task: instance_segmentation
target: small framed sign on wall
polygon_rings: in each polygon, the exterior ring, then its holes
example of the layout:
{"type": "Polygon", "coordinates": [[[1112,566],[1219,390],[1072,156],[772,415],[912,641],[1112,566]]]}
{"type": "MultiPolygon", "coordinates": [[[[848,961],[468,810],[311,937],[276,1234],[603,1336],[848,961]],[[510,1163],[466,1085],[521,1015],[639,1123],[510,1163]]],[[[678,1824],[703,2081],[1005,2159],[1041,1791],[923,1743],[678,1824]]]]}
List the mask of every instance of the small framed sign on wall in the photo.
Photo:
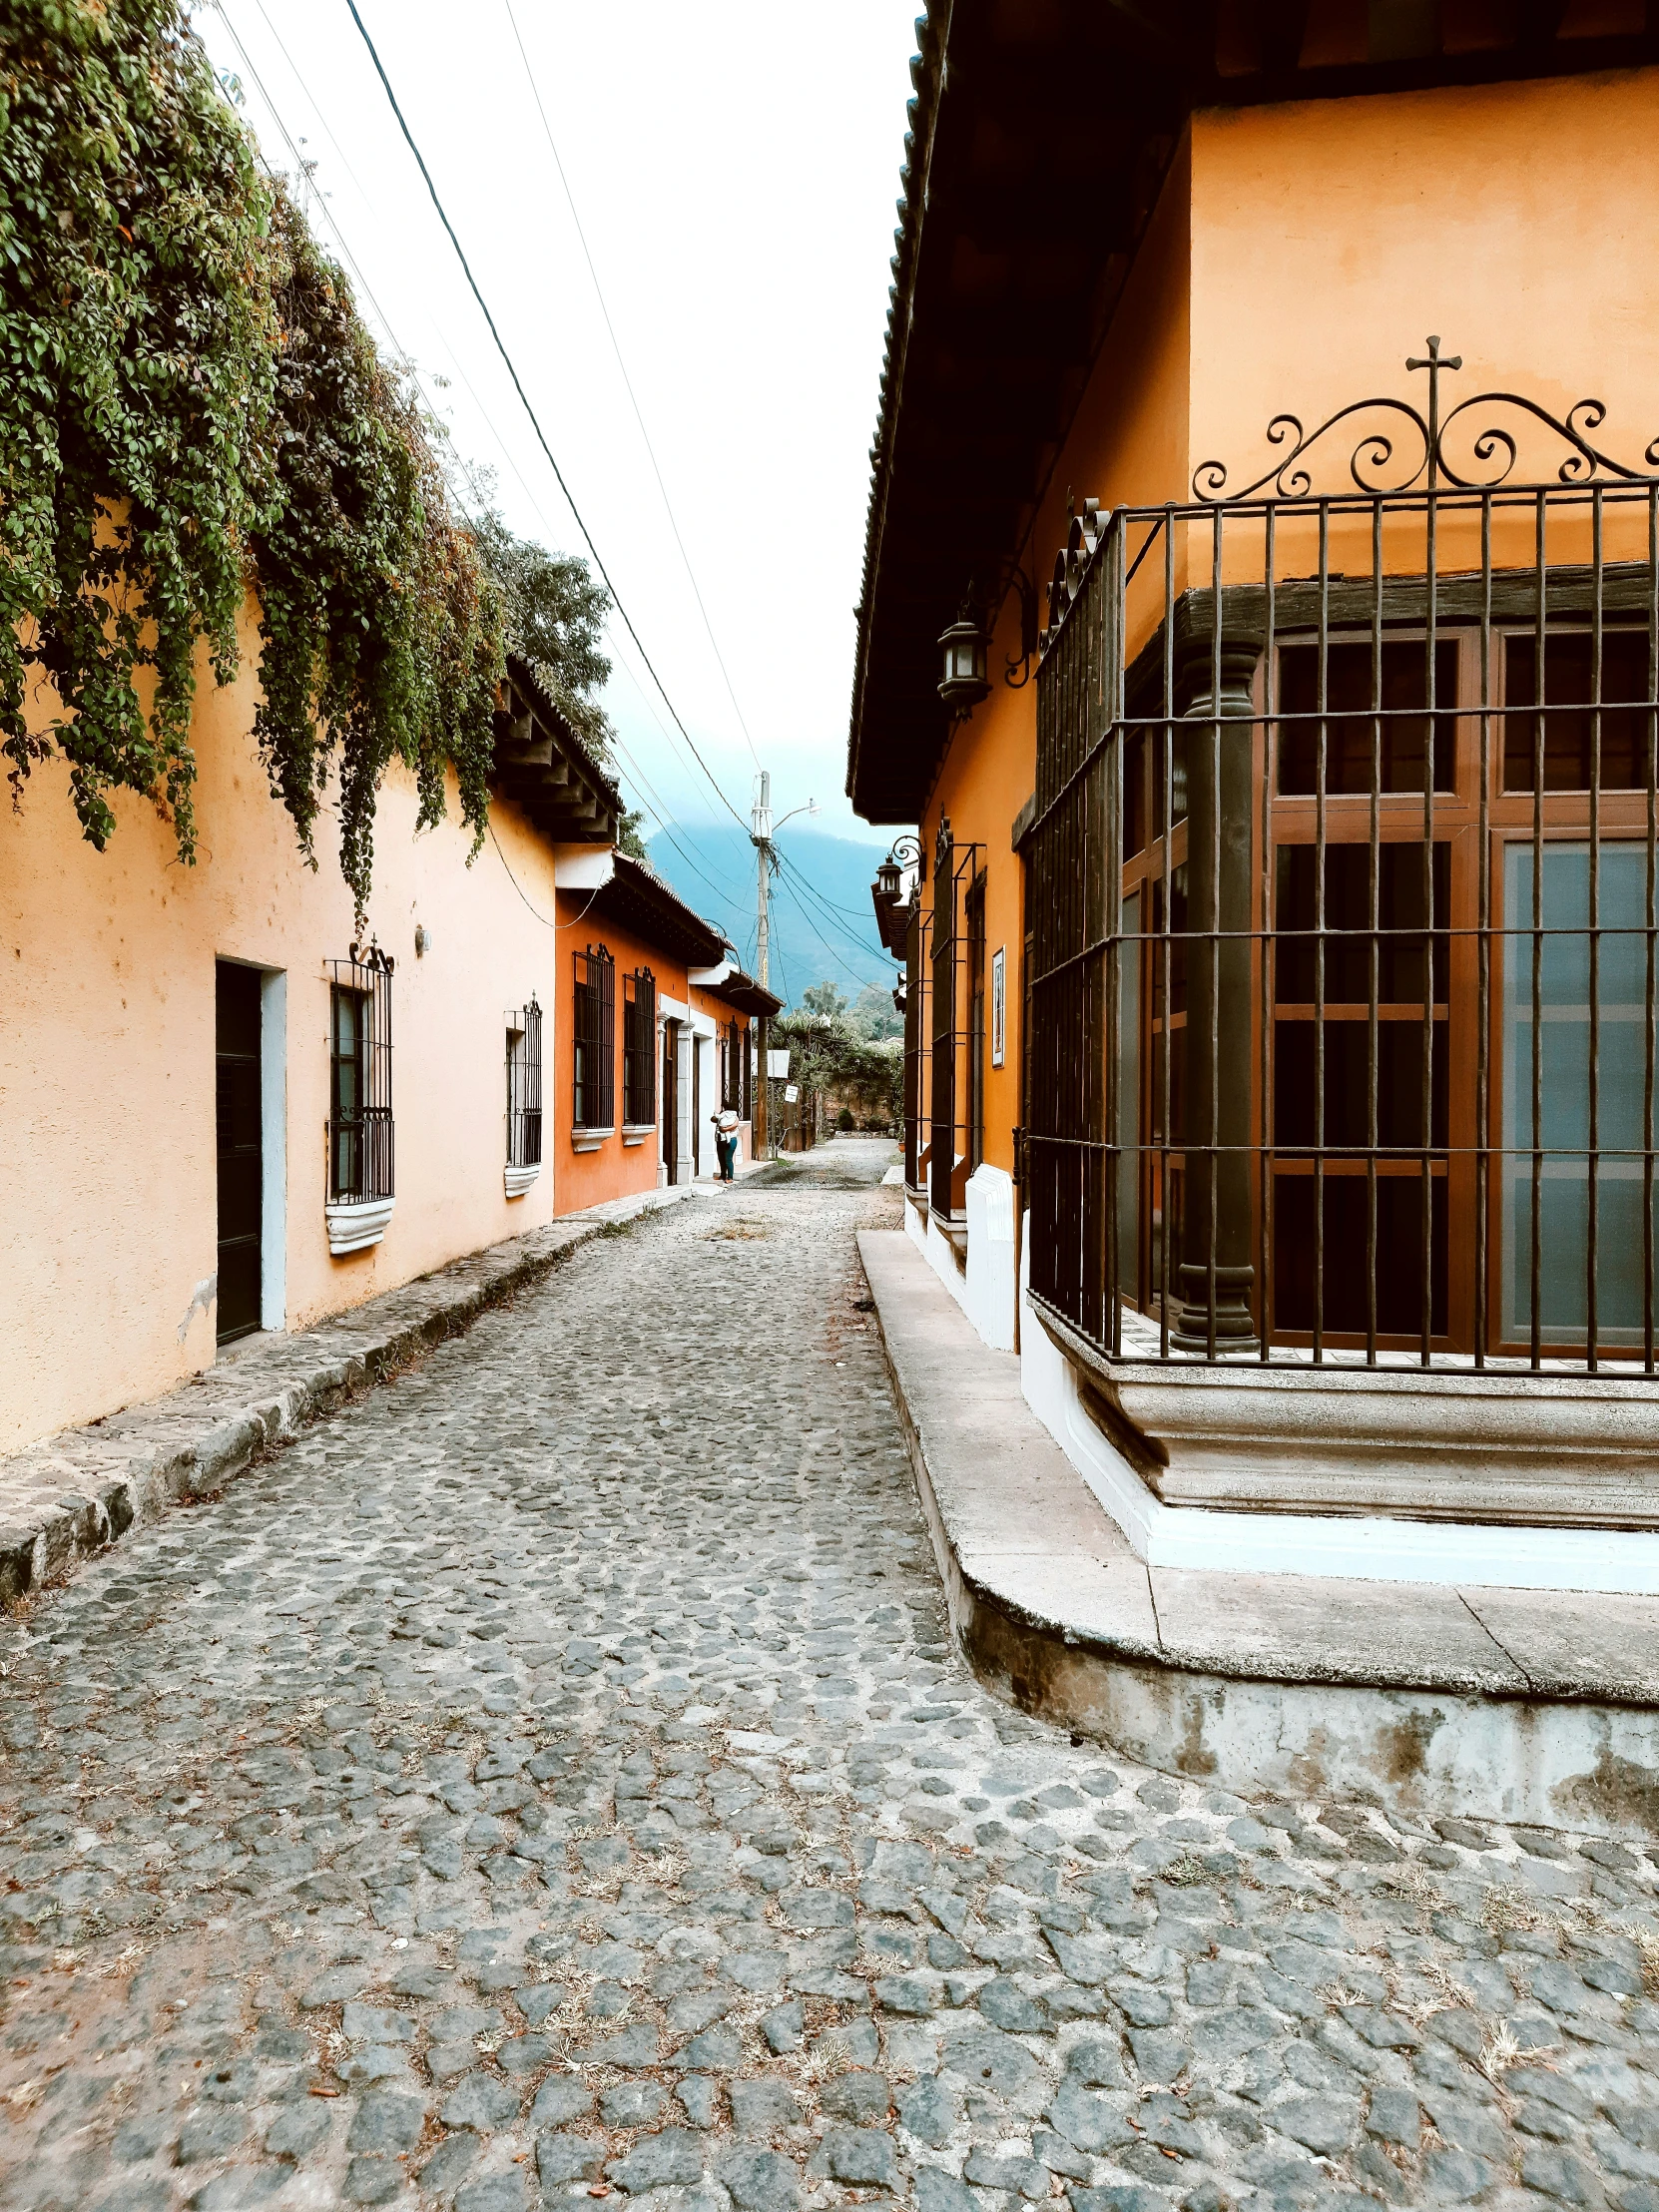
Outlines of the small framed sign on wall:
{"type": "Polygon", "coordinates": [[[1005,948],[999,947],[993,954],[991,976],[991,1059],[993,1067],[1000,1067],[1004,1064],[1006,995],[1005,990],[1005,948]]]}

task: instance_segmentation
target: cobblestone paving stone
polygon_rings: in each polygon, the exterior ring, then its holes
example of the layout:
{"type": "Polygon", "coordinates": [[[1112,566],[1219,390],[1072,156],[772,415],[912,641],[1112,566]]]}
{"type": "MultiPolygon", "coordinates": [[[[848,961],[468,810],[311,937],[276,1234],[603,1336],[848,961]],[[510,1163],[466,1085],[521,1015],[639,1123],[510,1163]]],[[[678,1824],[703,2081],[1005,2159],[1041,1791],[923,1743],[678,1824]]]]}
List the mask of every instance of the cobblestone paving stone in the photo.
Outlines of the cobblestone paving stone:
{"type": "Polygon", "coordinates": [[[1005,1709],[977,1688],[954,1654],[853,1253],[853,1227],[892,1218],[883,1147],[843,1141],[778,1181],[694,1202],[593,1246],[566,1271],[301,1436],[220,1499],[155,1525],[5,1628],[0,1836],[0,2202],[11,2212],[411,2204],[509,2212],[614,2194],[657,2212],[761,2212],[890,2198],[926,2212],[1000,2212],[1067,2195],[1075,2212],[1438,2203],[1659,2211],[1659,1934],[1654,1860],[1610,1843],[1457,1821],[1396,1821],[1361,1804],[1291,1803],[1138,1770],[1005,1709]]]}

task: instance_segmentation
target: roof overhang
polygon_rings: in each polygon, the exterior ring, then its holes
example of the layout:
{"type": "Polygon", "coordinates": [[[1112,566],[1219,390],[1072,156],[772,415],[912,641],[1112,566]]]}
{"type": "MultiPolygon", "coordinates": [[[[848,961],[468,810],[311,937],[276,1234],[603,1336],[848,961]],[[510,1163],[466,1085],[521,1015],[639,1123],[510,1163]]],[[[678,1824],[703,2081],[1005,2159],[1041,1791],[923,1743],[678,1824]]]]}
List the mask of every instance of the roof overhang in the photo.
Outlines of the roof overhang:
{"type": "Polygon", "coordinates": [[[555,842],[612,845],[615,840],[622,809],[620,793],[539,682],[529,664],[509,654],[495,718],[495,755],[491,781],[497,792],[517,805],[544,835],[555,842]]]}
{"type": "Polygon", "coordinates": [[[873,824],[917,822],[949,740],[937,642],[971,585],[990,603],[1000,598],[1071,426],[1187,119],[1198,106],[1239,106],[1623,67],[1659,58],[1659,36],[1645,30],[1643,0],[1607,0],[1596,16],[1606,35],[1577,37],[1566,0],[1520,0],[1487,11],[1502,43],[1450,53],[1454,11],[1351,0],[927,0],[909,112],[859,603],[846,788],[856,813],[873,824]]]}
{"type": "Polygon", "coordinates": [[[770,1018],[781,1012],[783,1001],[766,987],[733,965],[720,984],[709,987],[710,993],[739,1013],[770,1018]]]}
{"type": "Polygon", "coordinates": [[[650,945],[691,967],[712,967],[721,963],[726,950],[724,935],[687,906],[647,865],[618,850],[613,855],[613,868],[607,880],[594,890],[591,911],[624,927],[650,945]]]}

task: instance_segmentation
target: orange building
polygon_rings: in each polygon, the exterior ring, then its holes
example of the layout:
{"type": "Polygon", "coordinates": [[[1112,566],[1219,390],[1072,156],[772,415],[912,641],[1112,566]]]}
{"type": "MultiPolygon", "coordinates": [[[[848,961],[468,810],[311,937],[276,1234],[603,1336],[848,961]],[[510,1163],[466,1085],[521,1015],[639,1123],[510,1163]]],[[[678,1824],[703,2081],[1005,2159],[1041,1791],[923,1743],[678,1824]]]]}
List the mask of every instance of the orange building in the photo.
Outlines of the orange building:
{"type": "Polygon", "coordinates": [[[914,827],[875,886],[882,935],[908,962],[906,1226],[991,1346],[1020,1350],[1027,1396],[1148,1558],[1428,1579],[1558,1581],[1659,1590],[1659,1504],[1643,1474],[1659,1434],[1655,1364],[1655,759],[1659,717],[1659,295],[1635,244],[1659,215],[1659,59],[1641,6],[1246,4],[1149,16],[956,0],[921,25],[861,596],[846,789],[865,819],[914,827]]]}
{"type": "Polygon", "coordinates": [[[557,1061],[568,1073],[557,1125],[569,1156],[561,1161],[557,1213],[571,1212],[626,1194],[717,1173],[714,1120],[728,1106],[739,1115],[740,1161],[753,1161],[758,1091],[755,1022],[778,1012],[782,1002],[739,969],[722,934],[687,908],[645,862],[608,848],[566,862],[559,876],[559,927],[571,949],[562,957],[570,978],[559,995],[557,1061]]]}
{"type": "Polygon", "coordinates": [[[117,831],[102,855],[80,837],[61,766],[42,765],[0,825],[0,1138],[7,1169],[0,1249],[0,1453],[154,1395],[214,1363],[220,1347],[261,1330],[299,1329],[570,1210],[713,1168],[712,1131],[692,1123],[660,1130],[659,1089],[639,1069],[683,1068],[688,1108],[711,1112],[752,1092],[752,1016],[777,1004],[737,972],[720,937],[638,864],[615,852],[619,795],[521,663],[510,663],[498,713],[491,832],[472,862],[451,790],[449,819],[417,836],[414,780],[395,765],[385,778],[376,821],[374,885],[362,931],[331,855],[307,870],[252,743],[258,642],[247,619],[242,676],[222,692],[204,680],[194,726],[201,858],[181,868],[166,826],[135,797],[116,795],[117,831]],[[629,976],[615,1033],[617,1097],[631,1115],[609,1136],[573,1129],[577,954],[593,946],[629,976]],[[659,982],[644,1037],[635,993],[642,968],[659,982]]]}

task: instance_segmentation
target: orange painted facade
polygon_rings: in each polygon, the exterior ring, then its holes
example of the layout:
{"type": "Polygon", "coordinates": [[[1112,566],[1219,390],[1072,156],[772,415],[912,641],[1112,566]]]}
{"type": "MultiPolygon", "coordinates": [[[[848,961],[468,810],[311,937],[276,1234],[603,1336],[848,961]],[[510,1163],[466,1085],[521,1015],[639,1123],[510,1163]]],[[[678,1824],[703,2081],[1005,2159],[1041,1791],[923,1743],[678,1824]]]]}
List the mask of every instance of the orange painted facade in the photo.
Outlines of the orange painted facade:
{"type": "MultiPolygon", "coordinates": [[[[1018,557],[1041,591],[1067,535],[1068,504],[1151,505],[1191,498],[1194,468],[1214,456],[1240,486],[1282,456],[1265,438],[1270,418],[1291,407],[1310,428],[1358,397],[1411,389],[1402,363],[1432,329],[1463,357],[1463,389],[1513,389],[1558,416],[1589,394],[1607,403],[1601,440],[1636,467],[1659,426],[1659,299],[1643,278],[1642,243],[1659,224],[1659,169],[1651,155],[1659,108],[1659,69],[1198,111],[1175,152],[1125,288],[1018,557]]],[[[990,695],[955,729],[918,823],[929,869],[941,813],[958,847],[977,842],[985,875],[985,959],[1007,947],[1007,1047],[1002,1067],[984,1066],[984,1159],[1011,1171],[1019,1103],[1023,871],[1010,832],[1035,784],[1036,684],[1008,689],[1002,671],[1018,654],[1019,610],[1011,594],[997,612],[989,650],[990,695]]],[[[1208,583],[1209,547],[1190,536],[1178,558],[1194,582],[1208,583]]],[[[1387,565],[1421,569],[1421,554],[1402,537],[1387,565]]],[[[1149,622],[1162,612],[1162,573],[1147,596],[1149,622]]],[[[1608,544],[1609,559],[1645,550],[1608,544]]]]}
{"type": "MultiPolygon", "coordinates": [[[[587,912],[589,892],[559,892],[558,986],[555,1063],[560,1073],[558,1094],[548,1101],[548,1122],[557,1154],[555,1211],[561,1216],[658,1186],[663,1149],[656,1128],[650,1137],[630,1142],[623,1135],[623,980],[639,967],[652,970],[659,1000],[685,998],[685,969],[637,934],[587,912]],[[613,1042],[614,1129],[595,1150],[576,1150],[579,1134],[573,1127],[575,955],[590,948],[608,950],[615,962],[616,1003],[613,1042]]],[[[662,1052],[659,1032],[655,1065],[660,1129],[662,1052]]]]}

